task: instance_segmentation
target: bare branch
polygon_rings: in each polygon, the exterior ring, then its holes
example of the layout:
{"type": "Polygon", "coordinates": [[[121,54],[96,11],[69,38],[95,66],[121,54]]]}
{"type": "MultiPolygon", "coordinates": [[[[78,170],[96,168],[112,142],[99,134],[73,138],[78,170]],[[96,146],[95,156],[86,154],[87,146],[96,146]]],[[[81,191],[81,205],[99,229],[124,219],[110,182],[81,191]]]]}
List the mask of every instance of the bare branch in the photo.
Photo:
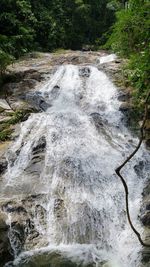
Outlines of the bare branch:
{"type": "Polygon", "coordinates": [[[125,190],[126,209],[127,215],[128,220],[131,227],[133,231],[136,235],[138,238],[141,245],[146,247],[150,247],[150,244],[147,244],[144,242],[143,241],[140,234],[136,229],[133,224],[130,216],[129,205],[129,197],[128,199],[129,192],[127,184],[125,180],[121,174],[120,172],[123,167],[130,161],[140,148],[144,138],[144,132],[145,124],[147,119],[148,107],[148,103],[150,96],[150,92],[149,92],[145,101],[145,111],[142,125],[140,129],[141,133],[141,138],[140,136],[139,142],[136,148],[135,149],[127,158],[115,171],[117,175],[118,175],[121,180],[125,190]]]}

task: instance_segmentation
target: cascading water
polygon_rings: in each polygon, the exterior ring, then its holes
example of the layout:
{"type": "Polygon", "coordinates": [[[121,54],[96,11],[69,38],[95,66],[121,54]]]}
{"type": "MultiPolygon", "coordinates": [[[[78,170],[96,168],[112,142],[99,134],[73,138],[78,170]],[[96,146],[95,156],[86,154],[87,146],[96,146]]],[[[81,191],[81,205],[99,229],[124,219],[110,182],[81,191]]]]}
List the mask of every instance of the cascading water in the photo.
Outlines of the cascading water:
{"type": "MultiPolygon", "coordinates": [[[[55,252],[81,266],[139,267],[140,267],[140,256],[139,252],[141,248],[136,238],[128,225],[125,212],[125,204],[123,187],[114,170],[133,149],[138,142],[123,125],[121,112],[119,112],[119,102],[117,98],[117,90],[104,73],[91,66],[85,66],[64,65],[59,67],[50,80],[35,92],[48,104],[45,112],[32,114],[28,120],[22,124],[20,135],[8,151],[8,170],[5,176],[5,180],[1,190],[1,197],[9,199],[15,199],[15,204],[9,203],[5,208],[9,215],[10,232],[9,236],[12,248],[16,258],[11,266],[51,266],[49,261],[46,265],[38,263],[33,265],[27,262],[46,252],[50,254],[55,252]],[[21,240],[18,236],[18,229],[13,228],[14,215],[23,227],[24,236],[21,240]],[[19,212],[14,214],[18,208],[19,212]]],[[[147,154],[143,147],[132,161],[126,166],[123,174],[127,179],[130,192],[130,209],[133,222],[140,231],[142,230],[137,219],[139,211],[142,191],[146,177],[145,169],[147,154]],[[143,174],[138,175],[134,167],[142,160],[143,164],[143,174]]],[[[52,266],[72,266],[66,265],[53,264],[52,266]]]]}

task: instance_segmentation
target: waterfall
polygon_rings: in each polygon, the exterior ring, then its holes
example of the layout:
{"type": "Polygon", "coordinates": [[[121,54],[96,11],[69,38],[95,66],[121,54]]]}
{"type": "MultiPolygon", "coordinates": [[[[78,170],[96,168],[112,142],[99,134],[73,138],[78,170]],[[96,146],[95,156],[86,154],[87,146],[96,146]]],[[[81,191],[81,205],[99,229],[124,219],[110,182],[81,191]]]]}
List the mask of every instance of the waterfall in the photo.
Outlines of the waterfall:
{"type": "MultiPolygon", "coordinates": [[[[15,259],[12,266],[52,266],[50,265],[30,265],[30,260],[44,253],[50,254],[55,252],[67,258],[79,266],[139,267],[141,246],[129,227],[126,216],[123,186],[115,173],[115,169],[135,147],[138,141],[123,124],[123,116],[119,109],[118,93],[116,88],[105,74],[93,66],[77,66],[69,64],[58,67],[56,71],[48,81],[38,87],[34,93],[46,103],[46,110],[39,113],[32,114],[27,121],[22,123],[19,136],[9,149],[7,154],[8,166],[3,185],[0,191],[1,196],[5,199],[15,200],[5,206],[5,210],[9,215],[10,232],[9,236],[15,259]],[[18,238],[18,227],[13,222],[17,220],[22,227],[24,238],[18,238]]],[[[136,227],[142,231],[138,218],[140,207],[141,195],[147,176],[145,169],[148,155],[143,146],[132,161],[128,163],[123,172],[128,184],[130,193],[129,198],[131,217],[136,227]],[[139,175],[135,167],[142,161],[143,167],[139,175]]]]}

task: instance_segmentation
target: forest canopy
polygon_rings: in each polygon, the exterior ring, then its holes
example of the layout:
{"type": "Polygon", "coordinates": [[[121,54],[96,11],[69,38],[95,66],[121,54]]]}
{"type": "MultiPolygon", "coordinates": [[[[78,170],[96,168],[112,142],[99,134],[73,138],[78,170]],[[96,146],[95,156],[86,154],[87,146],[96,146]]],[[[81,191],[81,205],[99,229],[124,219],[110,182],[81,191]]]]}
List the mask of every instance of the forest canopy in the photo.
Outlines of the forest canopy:
{"type": "Polygon", "coordinates": [[[115,20],[115,13],[113,9],[109,8],[108,1],[104,0],[6,0],[1,0],[0,3],[0,50],[18,57],[24,53],[33,50],[51,51],[57,48],[81,49],[86,44],[102,43],[101,38],[104,33],[108,31],[109,28],[115,20]]]}
{"type": "Polygon", "coordinates": [[[14,58],[18,58],[22,55],[28,52],[33,51],[51,52],[58,48],[78,50],[88,47],[95,49],[105,48],[118,53],[122,56],[129,59],[128,71],[127,75],[130,82],[135,86],[137,97],[145,97],[148,86],[150,74],[149,65],[150,55],[149,51],[150,47],[150,4],[149,0],[6,0],[0,0],[0,70],[2,74],[6,67],[14,58]]]}

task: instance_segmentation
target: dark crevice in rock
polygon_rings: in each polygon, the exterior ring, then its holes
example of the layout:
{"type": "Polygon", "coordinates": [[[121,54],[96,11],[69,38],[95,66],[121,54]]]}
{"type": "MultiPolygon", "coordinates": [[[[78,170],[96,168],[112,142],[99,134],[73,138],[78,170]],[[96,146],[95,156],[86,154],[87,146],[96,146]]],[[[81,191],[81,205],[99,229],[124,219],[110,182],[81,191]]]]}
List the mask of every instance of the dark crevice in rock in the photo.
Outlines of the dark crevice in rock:
{"type": "Polygon", "coordinates": [[[0,175],[4,173],[6,171],[8,164],[7,160],[5,159],[1,159],[0,164],[0,175]]]}
{"type": "Polygon", "coordinates": [[[2,214],[4,213],[0,213],[0,267],[3,267],[5,263],[11,260],[13,260],[13,256],[11,252],[11,247],[8,236],[9,227],[8,226],[6,223],[6,219],[4,215],[2,214]]]}
{"type": "Polygon", "coordinates": [[[79,76],[83,77],[87,77],[88,78],[89,77],[91,72],[90,69],[91,68],[85,67],[80,69],[79,70],[79,76]]]}
{"type": "Polygon", "coordinates": [[[37,145],[33,147],[32,151],[33,153],[34,156],[36,153],[44,152],[46,147],[46,140],[44,136],[40,138],[37,145]]]}

